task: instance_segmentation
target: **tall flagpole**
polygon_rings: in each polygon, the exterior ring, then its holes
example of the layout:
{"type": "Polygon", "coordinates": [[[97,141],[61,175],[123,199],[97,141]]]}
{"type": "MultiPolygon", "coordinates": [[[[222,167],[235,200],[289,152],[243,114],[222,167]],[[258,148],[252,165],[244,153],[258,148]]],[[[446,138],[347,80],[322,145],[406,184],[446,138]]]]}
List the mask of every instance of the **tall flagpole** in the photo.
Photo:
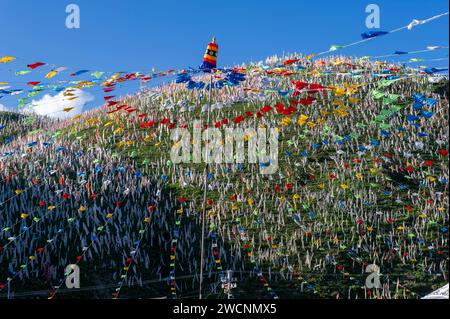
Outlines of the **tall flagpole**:
{"type": "MultiPolygon", "coordinates": [[[[204,173],[205,179],[204,189],[203,204],[202,218],[201,237],[201,261],[200,270],[199,293],[199,299],[202,299],[202,289],[203,279],[204,257],[204,248],[205,230],[206,208],[206,202],[208,182],[207,174],[208,172],[207,167],[208,169],[208,158],[209,152],[206,152],[205,161],[205,169],[204,173]]],[[[207,124],[209,126],[211,105],[212,81],[213,76],[211,72],[210,79],[209,102],[207,113],[207,124]]]]}
{"type": "Polygon", "coordinates": [[[11,278],[9,278],[7,279],[8,283],[8,288],[7,295],[7,299],[12,299],[11,296],[11,285],[10,287],[11,282],[11,278]]]}
{"type": "MultiPolygon", "coordinates": [[[[205,260],[205,254],[204,249],[205,243],[205,231],[206,209],[206,205],[208,185],[208,167],[209,169],[208,161],[209,151],[206,151],[205,160],[204,178],[205,178],[204,186],[203,205],[202,215],[201,232],[201,256],[200,267],[199,290],[199,299],[202,299],[203,274],[203,270],[205,265],[204,258],[205,260]]],[[[203,61],[201,69],[208,69],[210,73],[209,96],[208,108],[207,113],[207,126],[209,125],[210,117],[211,106],[212,96],[213,70],[217,65],[218,46],[215,42],[217,38],[213,37],[212,42],[208,44],[207,49],[203,57],[203,61]]],[[[199,142],[201,143],[202,137],[199,142]]]]}

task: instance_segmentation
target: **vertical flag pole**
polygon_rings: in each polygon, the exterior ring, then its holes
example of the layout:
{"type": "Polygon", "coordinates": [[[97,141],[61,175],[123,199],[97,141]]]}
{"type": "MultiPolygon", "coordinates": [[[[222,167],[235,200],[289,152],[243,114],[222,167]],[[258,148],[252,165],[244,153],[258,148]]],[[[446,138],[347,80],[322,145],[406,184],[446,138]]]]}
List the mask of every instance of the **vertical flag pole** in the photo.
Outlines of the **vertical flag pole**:
{"type": "MultiPolygon", "coordinates": [[[[209,124],[211,107],[212,103],[213,75],[212,73],[214,68],[216,68],[217,64],[218,46],[215,42],[217,38],[213,37],[212,42],[208,44],[207,49],[203,57],[203,62],[199,69],[209,70],[210,74],[209,95],[208,107],[207,114],[207,127],[209,124]]],[[[205,169],[204,173],[205,179],[203,199],[202,219],[201,228],[201,256],[200,267],[199,290],[199,299],[202,299],[203,277],[203,271],[205,263],[204,261],[205,257],[204,249],[205,243],[205,230],[206,210],[206,206],[208,183],[208,157],[210,153],[206,152],[205,159],[205,169]]]]}
{"type": "MultiPolygon", "coordinates": [[[[208,153],[206,153],[205,160],[206,161],[205,166],[205,174],[204,172],[205,179],[205,183],[203,201],[202,221],[201,240],[201,258],[200,271],[199,292],[199,299],[202,299],[202,289],[203,279],[204,257],[204,249],[205,229],[206,207],[208,180],[208,169],[207,171],[208,165],[208,153]]],[[[210,79],[209,100],[209,104],[207,114],[207,124],[208,126],[210,121],[210,117],[212,90],[212,74],[211,72],[210,79]]]]}
{"type": "Polygon", "coordinates": [[[9,277],[8,279],[8,286],[7,299],[11,299],[10,294],[10,283],[11,281],[9,277]]]}

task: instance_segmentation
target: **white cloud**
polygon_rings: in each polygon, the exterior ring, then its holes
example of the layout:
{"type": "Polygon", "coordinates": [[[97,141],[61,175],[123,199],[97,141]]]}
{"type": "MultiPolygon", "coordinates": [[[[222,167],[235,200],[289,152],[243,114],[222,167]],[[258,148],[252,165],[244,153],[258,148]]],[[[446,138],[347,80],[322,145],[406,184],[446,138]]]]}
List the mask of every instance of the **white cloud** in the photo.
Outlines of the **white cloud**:
{"type": "Polygon", "coordinates": [[[37,101],[33,100],[27,108],[35,113],[39,115],[46,115],[50,117],[57,118],[69,118],[77,115],[83,112],[83,108],[85,104],[95,99],[92,94],[78,89],[74,89],[71,93],[72,93],[79,98],[72,100],[68,100],[69,96],[64,96],[64,91],[54,96],[48,94],[44,95],[41,99],[37,101]],[[68,112],[63,111],[64,108],[69,108],[73,107],[75,108],[68,112]]]}
{"type": "Polygon", "coordinates": [[[0,111],[10,111],[7,107],[2,104],[0,104],[0,111]]]}

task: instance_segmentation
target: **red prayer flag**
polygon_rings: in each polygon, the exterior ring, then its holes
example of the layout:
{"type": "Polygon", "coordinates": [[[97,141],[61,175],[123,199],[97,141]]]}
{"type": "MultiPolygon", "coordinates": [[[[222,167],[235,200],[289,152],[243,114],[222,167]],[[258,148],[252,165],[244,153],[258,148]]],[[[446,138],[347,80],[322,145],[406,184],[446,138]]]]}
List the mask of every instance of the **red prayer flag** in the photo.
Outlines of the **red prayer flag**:
{"type": "Polygon", "coordinates": [[[45,65],[45,63],[39,62],[32,64],[28,64],[27,67],[33,69],[34,69],[41,66],[45,65]]]}
{"type": "Polygon", "coordinates": [[[261,111],[259,112],[266,113],[268,112],[273,109],[272,108],[271,106],[265,106],[259,110],[261,111]]]}
{"type": "Polygon", "coordinates": [[[283,65],[287,66],[295,63],[301,60],[299,59],[289,59],[285,61],[284,60],[283,65]]]}
{"type": "Polygon", "coordinates": [[[233,118],[233,123],[238,124],[245,119],[244,118],[242,115],[237,116],[234,120],[233,118]]]}

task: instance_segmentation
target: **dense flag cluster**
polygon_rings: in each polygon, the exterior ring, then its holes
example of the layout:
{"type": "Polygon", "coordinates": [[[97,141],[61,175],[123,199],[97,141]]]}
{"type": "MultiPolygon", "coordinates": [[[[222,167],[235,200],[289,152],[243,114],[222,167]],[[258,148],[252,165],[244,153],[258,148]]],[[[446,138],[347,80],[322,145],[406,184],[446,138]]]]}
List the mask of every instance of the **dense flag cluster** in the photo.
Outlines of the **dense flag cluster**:
{"type": "MultiPolygon", "coordinates": [[[[79,99],[79,90],[98,88],[103,94],[103,106],[64,120],[27,113],[0,113],[0,297],[29,297],[35,293],[50,299],[73,297],[104,298],[169,297],[198,297],[202,230],[205,231],[203,295],[216,298],[226,297],[220,283],[232,269],[239,288],[226,296],[246,298],[417,298],[448,281],[448,93],[439,85],[445,79],[435,74],[445,69],[430,66],[415,68],[365,57],[327,56],[323,54],[276,56],[251,64],[220,68],[217,64],[218,47],[214,39],[208,45],[201,67],[193,69],[142,72],[109,72],[53,66],[46,62],[33,62],[14,74],[18,77],[35,77],[16,89],[6,82],[0,82],[0,97],[18,95],[19,108],[28,108],[34,97],[49,91],[61,93],[65,102],[79,99]],[[254,163],[245,162],[198,164],[189,163],[173,164],[170,155],[173,129],[191,129],[200,118],[203,132],[208,128],[273,128],[279,133],[278,168],[275,174],[262,175],[259,168],[273,165],[272,161],[254,163]],[[174,81],[124,97],[119,96],[116,89],[126,82],[146,82],[156,78],[174,76],[174,81]],[[79,266],[82,278],[81,289],[65,289],[66,267],[70,264],[79,266]],[[381,287],[366,287],[367,267],[375,264],[382,270],[381,287]],[[67,73],[70,80],[51,81],[67,73]]],[[[362,34],[363,40],[370,40],[393,32],[369,31],[362,34]]],[[[0,55],[0,63],[22,63],[21,59],[0,55]]],[[[75,108],[69,105],[58,111],[70,114],[75,108]]],[[[411,27],[430,21],[434,18],[413,22],[411,27]]],[[[193,145],[206,143],[194,138],[189,143],[193,145]]],[[[327,53],[345,48],[336,44],[327,53]]],[[[394,55],[409,54],[405,51],[396,51],[394,55]]]]}

